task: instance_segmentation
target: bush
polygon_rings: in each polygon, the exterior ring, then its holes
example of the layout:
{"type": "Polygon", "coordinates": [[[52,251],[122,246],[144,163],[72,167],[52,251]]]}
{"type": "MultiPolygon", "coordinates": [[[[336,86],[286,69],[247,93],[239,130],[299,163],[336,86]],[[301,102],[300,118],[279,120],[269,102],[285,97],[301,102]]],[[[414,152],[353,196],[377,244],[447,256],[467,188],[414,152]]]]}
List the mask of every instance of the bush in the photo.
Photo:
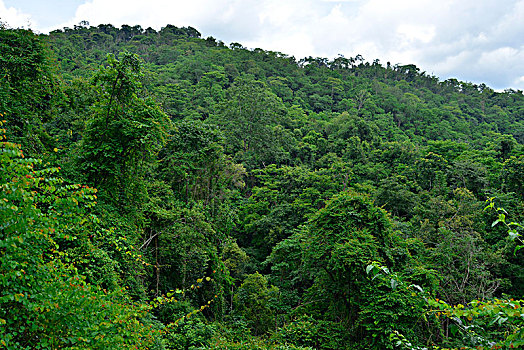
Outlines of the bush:
{"type": "Polygon", "coordinates": [[[268,280],[258,272],[254,274],[248,275],[237,291],[234,296],[234,305],[237,312],[245,318],[250,329],[256,335],[267,333],[275,322],[275,306],[278,299],[278,295],[279,291],[277,287],[273,286],[268,287],[268,280]]]}

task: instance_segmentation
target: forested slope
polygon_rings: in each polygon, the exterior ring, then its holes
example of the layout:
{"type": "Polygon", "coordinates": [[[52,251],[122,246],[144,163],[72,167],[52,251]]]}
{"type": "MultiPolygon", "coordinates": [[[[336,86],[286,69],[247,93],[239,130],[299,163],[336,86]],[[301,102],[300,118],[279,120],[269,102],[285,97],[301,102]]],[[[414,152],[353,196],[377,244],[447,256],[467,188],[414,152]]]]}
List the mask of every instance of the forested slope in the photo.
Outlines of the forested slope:
{"type": "Polygon", "coordinates": [[[521,236],[524,219],[524,94],[520,91],[496,92],[486,86],[451,80],[441,81],[412,65],[393,65],[351,57],[297,59],[278,52],[244,48],[241,44],[227,45],[211,37],[203,39],[197,29],[167,26],[158,31],[137,26],[83,25],[42,35],[4,28],[0,30],[0,109],[4,139],[1,150],[0,345],[10,349],[56,348],[233,349],[288,349],[483,348],[523,346],[524,269],[521,236]]]}

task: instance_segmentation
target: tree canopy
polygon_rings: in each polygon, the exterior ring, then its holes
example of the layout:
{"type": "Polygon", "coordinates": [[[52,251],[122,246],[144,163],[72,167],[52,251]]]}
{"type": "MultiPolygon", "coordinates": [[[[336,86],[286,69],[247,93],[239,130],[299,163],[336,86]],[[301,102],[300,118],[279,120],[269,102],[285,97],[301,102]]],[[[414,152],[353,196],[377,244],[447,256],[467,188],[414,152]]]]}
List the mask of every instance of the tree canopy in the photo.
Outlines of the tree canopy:
{"type": "Polygon", "coordinates": [[[496,92],[488,87],[429,75],[414,65],[381,65],[379,60],[368,62],[362,56],[297,59],[280,52],[246,48],[237,42],[228,46],[213,37],[203,38],[195,28],[167,25],[159,31],[138,26],[105,24],[93,27],[83,23],[42,36],[26,30],[0,27],[0,348],[13,349],[404,349],[474,349],[515,348],[524,346],[523,316],[524,274],[523,255],[524,95],[521,91],[496,92]]]}

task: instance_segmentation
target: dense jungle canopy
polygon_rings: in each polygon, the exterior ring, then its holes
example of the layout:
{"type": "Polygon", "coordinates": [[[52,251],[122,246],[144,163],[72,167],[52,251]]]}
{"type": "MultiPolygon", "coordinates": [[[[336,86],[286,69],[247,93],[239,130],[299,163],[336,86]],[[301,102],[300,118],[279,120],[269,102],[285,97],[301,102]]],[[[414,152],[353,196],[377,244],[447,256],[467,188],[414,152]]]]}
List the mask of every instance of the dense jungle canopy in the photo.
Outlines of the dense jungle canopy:
{"type": "Polygon", "coordinates": [[[449,79],[442,81],[414,66],[368,61],[356,53],[354,57],[296,59],[280,52],[244,48],[239,42],[227,46],[213,37],[203,38],[195,28],[168,25],[159,31],[138,26],[81,25],[41,35],[22,29],[0,27],[0,349],[470,349],[503,349],[524,347],[524,266],[522,237],[524,218],[524,96],[522,91],[497,92],[487,86],[449,79]]]}

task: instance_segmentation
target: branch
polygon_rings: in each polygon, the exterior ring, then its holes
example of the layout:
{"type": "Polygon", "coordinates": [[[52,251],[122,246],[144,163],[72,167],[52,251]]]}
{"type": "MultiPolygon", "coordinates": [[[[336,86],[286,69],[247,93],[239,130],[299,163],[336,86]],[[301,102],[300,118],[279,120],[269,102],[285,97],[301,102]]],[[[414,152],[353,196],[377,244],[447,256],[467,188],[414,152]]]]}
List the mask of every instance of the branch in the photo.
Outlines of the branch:
{"type": "Polygon", "coordinates": [[[144,249],[142,248],[147,248],[148,244],[149,245],[153,238],[154,238],[160,234],[162,233],[160,232],[157,233],[152,236],[145,242],[144,243],[139,249],[140,250],[144,249]]]}

